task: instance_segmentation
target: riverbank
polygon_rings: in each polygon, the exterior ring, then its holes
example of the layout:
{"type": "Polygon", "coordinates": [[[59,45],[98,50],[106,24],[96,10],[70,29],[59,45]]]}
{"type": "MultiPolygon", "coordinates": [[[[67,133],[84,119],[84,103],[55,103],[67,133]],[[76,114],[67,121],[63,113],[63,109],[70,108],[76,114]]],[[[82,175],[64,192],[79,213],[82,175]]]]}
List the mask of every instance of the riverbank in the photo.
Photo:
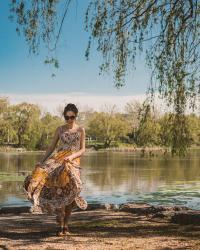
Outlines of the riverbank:
{"type": "Polygon", "coordinates": [[[28,150],[24,148],[20,148],[7,146],[0,146],[0,152],[3,153],[25,153],[29,152],[42,153],[46,151],[43,150],[28,150]]]}
{"type": "Polygon", "coordinates": [[[120,249],[162,250],[179,249],[200,249],[200,211],[188,209],[187,207],[175,206],[168,207],[162,206],[151,206],[147,204],[126,203],[119,206],[108,204],[103,205],[99,204],[89,204],[87,211],[74,210],[69,223],[70,230],[72,233],[70,236],[56,237],[54,232],[58,229],[55,220],[55,216],[40,214],[33,214],[29,213],[29,207],[5,208],[0,210],[1,215],[0,220],[1,225],[0,236],[1,249],[64,249],[101,250],[107,249],[111,250],[120,249]]]}
{"type": "MultiPolygon", "coordinates": [[[[86,147],[86,152],[106,151],[110,151],[125,152],[139,152],[143,154],[145,153],[152,154],[154,153],[152,152],[156,152],[164,154],[171,152],[169,148],[156,146],[146,147],[127,146],[121,146],[119,147],[102,148],[96,149],[92,147],[86,147]]],[[[24,148],[18,148],[6,146],[1,146],[0,148],[0,152],[7,153],[43,153],[46,151],[42,150],[28,150],[24,148]]]]}
{"type": "MultiPolygon", "coordinates": [[[[141,154],[141,156],[147,155],[151,156],[155,156],[159,154],[165,155],[167,154],[171,154],[170,148],[169,147],[155,146],[143,146],[145,147],[130,146],[126,145],[126,146],[113,147],[107,148],[102,148],[96,149],[93,147],[86,147],[86,152],[106,151],[121,152],[137,152],[141,154]]],[[[44,150],[28,150],[24,148],[19,148],[7,146],[0,146],[0,153],[43,153],[46,151],[44,150]]],[[[200,149],[200,146],[192,146],[189,148],[190,150],[195,149],[200,149]]]]}

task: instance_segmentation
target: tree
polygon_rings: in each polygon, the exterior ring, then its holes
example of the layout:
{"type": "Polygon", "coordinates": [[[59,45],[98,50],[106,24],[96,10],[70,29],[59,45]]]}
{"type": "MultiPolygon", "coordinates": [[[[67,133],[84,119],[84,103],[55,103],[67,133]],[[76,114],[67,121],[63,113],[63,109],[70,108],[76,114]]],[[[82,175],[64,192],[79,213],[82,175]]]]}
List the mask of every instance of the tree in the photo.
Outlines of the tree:
{"type": "Polygon", "coordinates": [[[104,147],[109,147],[112,141],[114,140],[121,139],[119,138],[125,136],[127,132],[127,128],[126,124],[123,119],[123,118],[120,114],[115,112],[115,106],[112,107],[108,107],[111,108],[105,112],[94,112],[93,116],[91,117],[89,121],[87,134],[92,137],[96,137],[99,140],[104,142],[104,147]]]}
{"type": "Polygon", "coordinates": [[[5,145],[16,145],[22,147],[22,146],[28,149],[45,149],[52,139],[56,128],[57,127],[62,124],[61,118],[57,116],[52,116],[49,112],[42,114],[42,113],[38,105],[31,104],[27,103],[22,103],[15,105],[10,105],[9,101],[5,98],[0,98],[0,144],[5,145]]]}
{"type": "Polygon", "coordinates": [[[138,123],[138,128],[135,133],[136,141],[137,145],[143,146],[152,145],[159,145],[160,143],[159,133],[160,131],[160,126],[156,118],[152,109],[153,109],[149,104],[144,102],[142,106],[140,107],[138,115],[139,125],[138,123]]]}
{"type": "Polygon", "coordinates": [[[191,114],[188,116],[189,130],[191,141],[191,143],[198,145],[200,145],[200,117],[196,117],[198,116],[194,114],[191,114]]]}
{"type": "Polygon", "coordinates": [[[41,126],[40,133],[40,137],[36,146],[39,149],[46,149],[49,144],[51,141],[54,135],[56,128],[62,124],[62,120],[61,118],[57,116],[53,116],[48,112],[44,114],[44,115],[41,119],[41,126]]]}
{"type": "Polygon", "coordinates": [[[142,105],[140,102],[136,101],[133,101],[126,103],[125,108],[125,113],[127,114],[128,120],[130,123],[130,125],[132,128],[134,130],[138,128],[138,124],[139,122],[138,117],[139,111],[142,105]]]}
{"type": "Polygon", "coordinates": [[[7,110],[9,105],[9,101],[7,97],[0,97],[0,115],[1,115],[7,110]]]}
{"type": "Polygon", "coordinates": [[[1,97],[0,100],[0,143],[3,144],[8,144],[14,140],[15,138],[15,132],[12,125],[12,120],[10,104],[8,98],[4,97],[1,97]]]}
{"type": "Polygon", "coordinates": [[[19,147],[27,145],[31,147],[32,147],[33,141],[34,139],[35,145],[37,139],[36,132],[38,136],[39,130],[39,126],[38,124],[40,116],[40,112],[41,112],[38,106],[34,104],[23,103],[19,103],[21,104],[15,105],[12,108],[13,126],[16,132],[18,140],[18,145],[19,147]],[[33,132],[33,127],[35,132],[34,134],[33,132]]]}
{"type": "Polygon", "coordinates": [[[182,147],[179,147],[179,153],[180,155],[184,155],[187,149],[192,143],[192,137],[191,132],[192,128],[190,122],[189,124],[189,120],[188,116],[182,116],[175,114],[167,113],[161,118],[159,122],[161,127],[160,135],[161,141],[161,145],[170,146],[172,155],[176,155],[177,151],[178,145],[182,145],[182,147]],[[177,124],[181,124],[181,126],[177,126],[177,124]]]}
{"type": "MultiPolygon", "coordinates": [[[[125,84],[125,78],[128,68],[135,65],[135,59],[137,54],[145,50],[147,64],[152,70],[152,75],[150,85],[147,92],[152,101],[157,90],[159,95],[167,101],[167,105],[173,107],[173,112],[176,118],[173,129],[174,133],[178,127],[181,132],[188,130],[188,123],[184,121],[187,102],[188,102],[193,111],[196,108],[195,101],[200,92],[200,78],[199,72],[200,54],[199,50],[200,42],[200,34],[199,30],[200,20],[200,2],[195,0],[91,0],[86,13],[86,24],[85,29],[90,33],[90,37],[86,51],[86,58],[89,58],[91,45],[93,41],[97,42],[97,50],[102,54],[103,62],[100,66],[100,71],[106,71],[111,69],[114,73],[115,86],[119,88],[125,84]]],[[[29,45],[30,50],[36,54],[42,40],[49,49],[51,43],[55,45],[48,50],[55,51],[69,6],[72,0],[63,1],[52,0],[48,1],[38,0],[26,1],[28,0],[12,0],[11,11],[17,19],[18,26],[17,31],[22,31],[29,45]],[[60,3],[62,5],[63,15],[60,15],[59,8],[60,3]]],[[[178,144],[173,145],[178,154],[186,153],[187,146],[182,143],[178,144]]],[[[53,57],[45,60],[46,63],[52,63],[58,68],[58,61],[53,57]]],[[[182,139],[186,134],[178,133],[178,141],[185,142],[182,139]]]]}

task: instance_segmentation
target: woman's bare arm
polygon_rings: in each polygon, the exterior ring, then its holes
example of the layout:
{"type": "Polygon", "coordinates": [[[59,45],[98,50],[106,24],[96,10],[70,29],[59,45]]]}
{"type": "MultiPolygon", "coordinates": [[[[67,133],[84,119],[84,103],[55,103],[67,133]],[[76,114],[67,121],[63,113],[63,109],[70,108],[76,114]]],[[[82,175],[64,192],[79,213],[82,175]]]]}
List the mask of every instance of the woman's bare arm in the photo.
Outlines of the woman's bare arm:
{"type": "Polygon", "coordinates": [[[59,138],[59,132],[58,134],[59,127],[58,127],[55,132],[54,135],[54,136],[50,145],[47,149],[45,153],[40,162],[42,164],[44,163],[47,158],[51,155],[55,148],[58,142],[59,138]]]}

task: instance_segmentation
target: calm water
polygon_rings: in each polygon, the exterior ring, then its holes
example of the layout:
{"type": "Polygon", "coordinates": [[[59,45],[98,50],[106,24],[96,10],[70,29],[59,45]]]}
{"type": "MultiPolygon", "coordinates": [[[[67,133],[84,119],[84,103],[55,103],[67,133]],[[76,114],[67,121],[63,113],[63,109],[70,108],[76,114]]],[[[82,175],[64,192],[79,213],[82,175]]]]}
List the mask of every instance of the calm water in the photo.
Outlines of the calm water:
{"type": "MultiPolygon", "coordinates": [[[[192,150],[189,156],[181,159],[177,157],[173,157],[156,156],[152,158],[146,156],[142,158],[139,154],[129,152],[89,152],[84,155],[81,160],[82,172],[82,179],[84,184],[84,188],[81,195],[86,198],[88,202],[113,203],[118,204],[131,201],[147,202],[151,204],[164,204],[168,205],[172,204],[183,205],[196,209],[200,209],[200,150],[192,150]]],[[[25,205],[30,205],[23,193],[22,184],[25,177],[23,174],[24,171],[31,171],[34,165],[40,157],[40,153],[0,153],[0,206],[25,205]]]]}

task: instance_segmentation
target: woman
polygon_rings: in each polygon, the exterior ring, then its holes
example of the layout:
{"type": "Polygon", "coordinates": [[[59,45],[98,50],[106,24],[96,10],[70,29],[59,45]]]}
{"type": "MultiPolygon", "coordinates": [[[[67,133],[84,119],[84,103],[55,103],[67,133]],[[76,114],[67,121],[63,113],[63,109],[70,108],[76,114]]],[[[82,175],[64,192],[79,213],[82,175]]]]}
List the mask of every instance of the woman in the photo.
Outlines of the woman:
{"type": "Polygon", "coordinates": [[[42,158],[40,162],[37,163],[31,174],[26,177],[23,186],[28,198],[33,204],[31,208],[31,213],[44,213],[55,214],[60,227],[57,234],[58,236],[70,234],[68,226],[68,221],[73,207],[77,206],[84,210],[87,208],[87,202],[79,195],[82,189],[80,157],[85,151],[85,130],[76,123],[76,119],[78,112],[77,107],[73,104],[69,103],[65,108],[63,114],[66,121],[66,124],[59,126],[56,130],[51,144],[42,158]],[[60,140],[61,144],[56,152],[51,156],[59,140],[60,140]]]}

